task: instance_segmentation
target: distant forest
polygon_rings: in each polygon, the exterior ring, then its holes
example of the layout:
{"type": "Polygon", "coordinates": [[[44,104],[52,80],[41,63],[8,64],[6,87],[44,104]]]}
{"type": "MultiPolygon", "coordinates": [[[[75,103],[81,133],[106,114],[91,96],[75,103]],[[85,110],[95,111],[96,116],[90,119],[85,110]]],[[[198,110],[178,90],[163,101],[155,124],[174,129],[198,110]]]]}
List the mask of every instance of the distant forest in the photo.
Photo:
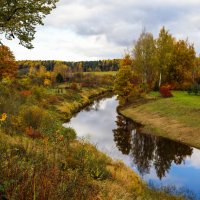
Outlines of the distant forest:
{"type": "Polygon", "coordinates": [[[119,68],[120,59],[114,59],[112,60],[108,60],[90,61],[70,62],[64,61],[56,61],[52,60],[42,61],[33,61],[29,60],[23,61],[18,61],[19,71],[20,69],[21,73],[28,73],[29,69],[32,67],[38,69],[42,66],[44,66],[45,67],[47,71],[53,71],[55,66],[59,64],[64,65],[65,65],[70,68],[72,72],[82,72],[101,71],[117,71],[119,68]]]}

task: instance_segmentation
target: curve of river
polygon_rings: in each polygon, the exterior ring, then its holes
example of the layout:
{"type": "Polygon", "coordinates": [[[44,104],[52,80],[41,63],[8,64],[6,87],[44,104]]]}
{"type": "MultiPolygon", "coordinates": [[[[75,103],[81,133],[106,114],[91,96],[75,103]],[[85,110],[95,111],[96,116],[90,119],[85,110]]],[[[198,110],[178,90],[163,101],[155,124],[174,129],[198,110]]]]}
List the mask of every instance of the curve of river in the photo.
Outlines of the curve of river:
{"type": "Polygon", "coordinates": [[[176,191],[187,194],[192,199],[200,199],[200,150],[177,142],[148,134],[146,134],[141,131],[139,126],[130,120],[118,114],[116,110],[118,103],[115,97],[111,97],[96,101],[90,106],[80,112],[71,119],[69,123],[64,124],[65,127],[71,127],[75,129],[79,138],[86,138],[93,144],[97,145],[98,149],[106,153],[114,159],[122,160],[127,165],[140,175],[150,186],[156,188],[164,186],[176,187],[176,191]]]}

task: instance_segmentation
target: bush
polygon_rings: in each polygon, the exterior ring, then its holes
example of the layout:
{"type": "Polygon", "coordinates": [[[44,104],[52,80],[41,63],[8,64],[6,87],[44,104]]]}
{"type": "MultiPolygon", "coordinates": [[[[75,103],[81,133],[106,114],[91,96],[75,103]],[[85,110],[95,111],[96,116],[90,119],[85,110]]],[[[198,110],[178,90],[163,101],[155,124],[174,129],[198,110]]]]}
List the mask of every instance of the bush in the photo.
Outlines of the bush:
{"type": "Polygon", "coordinates": [[[56,81],[57,83],[61,83],[64,82],[64,78],[63,77],[59,72],[56,77],[56,81]]]}
{"type": "Polygon", "coordinates": [[[65,139],[72,140],[76,139],[76,133],[74,129],[70,128],[62,128],[62,132],[61,133],[64,137],[65,139]]]}
{"type": "Polygon", "coordinates": [[[160,91],[161,96],[165,98],[173,97],[172,92],[171,94],[170,87],[168,86],[161,86],[160,91]]]}
{"type": "Polygon", "coordinates": [[[189,86],[188,93],[189,94],[191,94],[200,95],[200,84],[196,84],[198,83],[195,84],[190,87],[189,86]]]}
{"type": "Polygon", "coordinates": [[[26,129],[26,132],[27,136],[28,136],[33,139],[37,139],[36,138],[40,139],[44,138],[41,133],[35,130],[31,127],[30,127],[26,129]]]}
{"type": "Polygon", "coordinates": [[[78,90],[78,84],[76,83],[72,83],[70,88],[73,90],[78,90]]]}
{"type": "Polygon", "coordinates": [[[36,97],[37,100],[41,100],[44,96],[44,92],[45,92],[43,87],[35,86],[30,90],[32,90],[32,94],[36,97]]]}
{"type": "Polygon", "coordinates": [[[31,106],[27,107],[24,107],[20,115],[22,119],[22,121],[21,119],[23,129],[26,130],[26,134],[30,136],[34,135],[36,134],[39,138],[39,135],[47,135],[52,136],[53,133],[58,129],[59,125],[56,118],[52,115],[43,109],[38,107],[39,106],[31,106]]]}
{"type": "Polygon", "coordinates": [[[23,111],[22,110],[22,115],[23,121],[26,127],[32,127],[34,129],[38,129],[42,120],[44,113],[44,111],[38,107],[36,106],[32,106],[30,107],[25,107],[23,111]]]}
{"type": "Polygon", "coordinates": [[[24,97],[30,96],[31,95],[31,91],[29,90],[25,90],[21,91],[18,93],[24,97]]]}
{"type": "Polygon", "coordinates": [[[75,166],[73,167],[78,167],[80,173],[85,173],[89,175],[92,179],[101,181],[102,180],[108,179],[111,176],[107,168],[108,158],[107,156],[101,153],[99,153],[97,149],[84,141],[83,140],[80,144],[75,150],[74,158],[73,159],[77,162],[74,162],[75,166]]]}

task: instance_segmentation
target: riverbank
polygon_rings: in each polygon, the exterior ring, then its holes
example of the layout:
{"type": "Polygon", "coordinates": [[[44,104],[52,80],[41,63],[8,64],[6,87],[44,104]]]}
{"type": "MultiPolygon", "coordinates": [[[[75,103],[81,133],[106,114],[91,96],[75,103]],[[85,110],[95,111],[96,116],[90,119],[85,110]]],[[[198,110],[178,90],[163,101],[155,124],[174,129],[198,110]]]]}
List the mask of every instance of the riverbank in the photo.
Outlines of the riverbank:
{"type": "Polygon", "coordinates": [[[0,198],[9,199],[73,199],[87,199],[91,200],[108,199],[122,199],[126,200],[137,199],[178,199],[162,192],[150,191],[137,174],[127,167],[123,163],[113,160],[104,154],[100,152],[93,146],[84,141],[77,141],[75,137],[75,130],[68,128],[65,129],[60,126],[67,119],[90,103],[95,99],[101,97],[110,91],[110,87],[106,87],[82,88],[78,90],[67,89],[61,84],[59,88],[31,87],[23,91],[13,90],[12,84],[10,87],[6,86],[7,90],[2,86],[2,93],[7,101],[3,101],[7,110],[7,116],[9,117],[2,122],[2,129],[0,129],[0,150],[1,154],[0,161],[0,198]],[[3,91],[6,91],[5,95],[3,91]]]}
{"type": "Polygon", "coordinates": [[[158,94],[154,93],[150,95],[150,100],[140,105],[131,104],[131,105],[119,111],[125,116],[143,125],[144,132],[153,134],[164,137],[193,146],[200,149],[200,120],[199,116],[200,112],[200,105],[199,96],[195,96],[189,95],[185,92],[175,91],[177,92],[173,92],[174,98],[159,98],[158,94]]]}
{"type": "MultiPolygon", "coordinates": [[[[93,88],[84,88],[81,90],[74,91],[72,90],[68,90],[66,91],[62,94],[59,95],[64,98],[60,101],[55,103],[56,112],[58,112],[62,115],[62,119],[66,120],[63,122],[66,122],[70,120],[72,116],[79,112],[83,109],[91,104],[96,100],[101,99],[104,97],[111,96],[113,95],[113,92],[111,88],[109,87],[97,87],[93,88]]],[[[62,85],[61,88],[63,87],[62,85]]]]}

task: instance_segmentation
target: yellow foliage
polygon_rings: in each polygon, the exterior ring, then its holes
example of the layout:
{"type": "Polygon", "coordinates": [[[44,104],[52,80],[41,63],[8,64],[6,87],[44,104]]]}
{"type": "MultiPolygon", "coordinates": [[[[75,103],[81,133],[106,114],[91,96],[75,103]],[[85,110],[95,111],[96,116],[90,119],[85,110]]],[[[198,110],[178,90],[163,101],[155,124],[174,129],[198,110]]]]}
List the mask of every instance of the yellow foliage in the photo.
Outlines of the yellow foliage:
{"type": "Polygon", "coordinates": [[[0,121],[2,122],[6,120],[7,119],[7,115],[8,114],[4,113],[1,115],[0,121]]]}
{"type": "Polygon", "coordinates": [[[63,102],[62,104],[58,106],[58,110],[61,112],[67,114],[65,115],[70,115],[72,112],[80,107],[80,103],[76,102],[73,102],[73,104],[69,102],[63,102]]]}
{"type": "Polygon", "coordinates": [[[51,86],[51,80],[47,79],[45,79],[44,82],[44,86],[51,86]]]}
{"type": "Polygon", "coordinates": [[[51,72],[47,71],[45,74],[45,77],[50,79],[51,77],[51,72]]]}

